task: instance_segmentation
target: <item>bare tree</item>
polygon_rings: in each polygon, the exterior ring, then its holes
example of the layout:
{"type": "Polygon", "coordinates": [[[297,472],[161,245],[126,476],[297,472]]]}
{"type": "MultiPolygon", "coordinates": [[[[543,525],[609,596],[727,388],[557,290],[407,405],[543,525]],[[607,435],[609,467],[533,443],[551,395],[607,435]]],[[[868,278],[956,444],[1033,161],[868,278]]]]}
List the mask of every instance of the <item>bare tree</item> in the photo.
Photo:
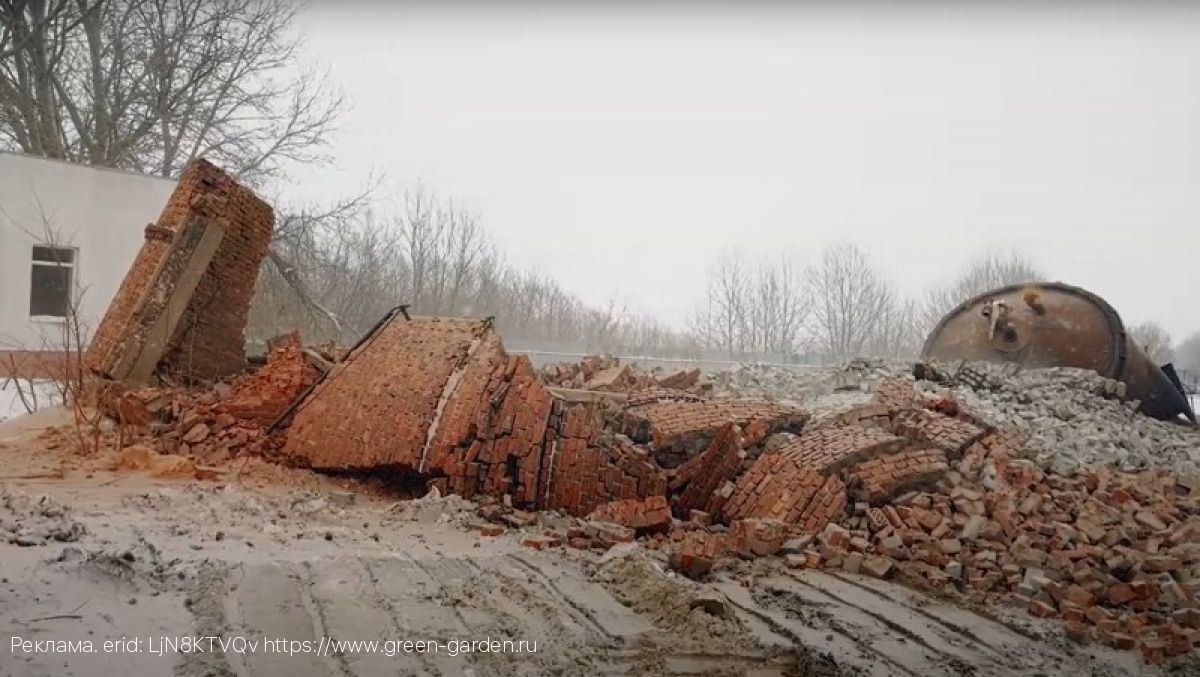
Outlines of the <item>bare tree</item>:
{"type": "Polygon", "coordinates": [[[885,322],[895,302],[895,293],[872,265],[863,251],[852,244],[841,244],[825,250],[819,262],[809,268],[806,274],[812,305],[812,327],[819,349],[828,357],[838,359],[856,356],[869,346],[885,322]]]}
{"type": "Polygon", "coordinates": [[[0,144],[33,154],[172,177],[191,159],[204,156],[226,168],[241,180],[256,185],[277,177],[283,162],[311,162],[323,159],[325,140],[345,106],[342,97],[326,75],[301,64],[294,24],[302,5],[287,0],[0,0],[0,144]]]}
{"type": "Polygon", "coordinates": [[[803,342],[803,331],[809,308],[808,291],[804,284],[803,272],[792,260],[781,258],[759,268],[750,297],[749,319],[748,326],[750,334],[749,345],[754,352],[783,356],[792,354],[800,350],[803,342]]]}
{"type": "Polygon", "coordinates": [[[1175,358],[1180,368],[1192,370],[1200,370],[1200,332],[1195,332],[1179,344],[1175,351],[1175,358]]]}
{"type": "Polygon", "coordinates": [[[748,262],[735,252],[724,252],[710,271],[705,295],[689,318],[689,333],[698,344],[735,358],[742,357],[773,356],[781,360],[797,352],[804,342],[804,323],[808,309],[807,293],[801,269],[792,261],[784,257],[768,262],[748,262]]]}
{"type": "Polygon", "coordinates": [[[908,359],[914,358],[920,353],[925,337],[923,329],[920,308],[914,300],[907,299],[890,303],[881,314],[879,323],[871,333],[865,349],[866,353],[872,356],[894,357],[908,359]]]}
{"type": "Polygon", "coordinates": [[[747,339],[748,312],[750,288],[746,266],[740,255],[730,250],[722,253],[709,273],[706,295],[701,305],[694,313],[690,321],[692,333],[704,344],[732,356],[745,352],[747,339]]]}
{"type": "Polygon", "coordinates": [[[1155,364],[1163,365],[1172,361],[1174,352],[1171,345],[1172,341],[1168,332],[1155,322],[1147,322],[1135,326],[1128,329],[1128,333],[1135,343],[1141,347],[1155,364]]]}
{"type": "Polygon", "coordinates": [[[410,304],[414,313],[450,316],[495,316],[506,338],[580,350],[650,349],[685,353],[691,344],[678,335],[639,317],[633,317],[615,301],[601,308],[587,306],[540,271],[520,271],[505,263],[476,215],[420,186],[404,195],[397,214],[380,213],[365,199],[284,215],[273,247],[299,281],[305,297],[298,294],[296,281],[287,278],[281,266],[263,266],[247,333],[251,341],[261,344],[273,335],[298,327],[309,340],[347,343],[356,339],[386,312],[400,303],[410,304]]]}
{"type": "Polygon", "coordinates": [[[960,304],[978,295],[999,287],[1021,283],[1042,281],[1046,279],[1044,272],[1028,259],[1016,251],[1006,253],[990,251],[972,261],[954,280],[931,289],[927,292],[923,308],[923,328],[926,333],[943,317],[960,304]]]}

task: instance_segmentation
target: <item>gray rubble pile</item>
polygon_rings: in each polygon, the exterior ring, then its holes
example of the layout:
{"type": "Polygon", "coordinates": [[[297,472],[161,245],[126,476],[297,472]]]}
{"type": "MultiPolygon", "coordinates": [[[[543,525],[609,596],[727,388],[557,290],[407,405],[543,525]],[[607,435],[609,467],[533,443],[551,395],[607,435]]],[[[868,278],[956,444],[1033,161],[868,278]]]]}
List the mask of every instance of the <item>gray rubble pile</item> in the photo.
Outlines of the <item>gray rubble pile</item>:
{"type": "MultiPolygon", "coordinates": [[[[1008,425],[1032,435],[1028,447],[1042,466],[1067,475],[1085,465],[1107,464],[1129,472],[1157,466],[1179,474],[1200,473],[1200,431],[1175,423],[1160,421],[1135,412],[1136,403],[1125,400],[1125,384],[1088,370],[1074,368],[1026,369],[1013,365],[975,363],[950,365],[924,364],[918,388],[930,396],[949,394],[993,425],[1008,425]]],[[[811,411],[815,422],[868,402],[876,385],[885,377],[913,378],[913,365],[895,361],[858,359],[839,366],[819,368],[787,367],[748,364],[713,374],[710,378],[716,397],[761,397],[794,402],[811,411]]]]}
{"type": "Polygon", "coordinates": [[[812,401],[826,399],[829,404],[836,407],[842,399],[846,405],[853,406],[864,402],[876,383],[884,378],[910,372],[910,365],[902,362],[891,362],[880,359],[863,359],[859,358],[836,366],[823,367],[746,364],[711,374],[706,378],[712,389],[712,396],[720,398],[765,398],[783,401],[803,402],[808,408],[812,401]]]}
{"type": "MultiPolygon", "coordinates": [[[[1013,367],[975,362],[964,370],[956,369],[951,393],[970,410],[978,412],[993,424],[1013,426],[1032,435],[1029,445],[1040,464],[1061,474],[1069,474],[1083,465],[1108,464],[1129,472],[1156,466],[1182,475],[1200,472],[1200,431],[1181,424],[1157,420],[1135,412],[1136,402],[1124,401],[1125,387],[1121,382],[1105,378],[1090,370],[1063,367],[1014,371],[1013,367]]],[[[931,394],[944,392],[945,386],[921,381],[923,390],[931,394]]]]}

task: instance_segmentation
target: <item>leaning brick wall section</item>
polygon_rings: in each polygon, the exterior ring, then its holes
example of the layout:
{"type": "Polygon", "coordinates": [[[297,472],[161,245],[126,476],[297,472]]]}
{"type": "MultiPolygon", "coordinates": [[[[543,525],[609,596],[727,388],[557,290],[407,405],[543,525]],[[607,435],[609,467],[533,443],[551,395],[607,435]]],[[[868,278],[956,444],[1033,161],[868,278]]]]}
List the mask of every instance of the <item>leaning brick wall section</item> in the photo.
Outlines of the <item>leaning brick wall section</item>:
{"type": "Polygon", "coordinates": [[[485,321],[430,318],[408,320],[395,319],[333,370],[297,411],[290,429],[286,452],[294,459],[316,469],[370,469],[380,467],[400,467],[417,470],[428,439],[428,433],[451,375],[463,366],[472,343],[487,330],[485,321]]]}
{"type": "Polygon", "coordinates": [[[826,428],[803,433],[798,439],[779,450],[780,454],[794,460],[798,466],[826,475],[838,472],[844,468],[876,456],[897,451],[905,445],[903,439],[882,430],[851,425],[847,426],[826,428]]]}
{"type": "Polygon", "coordinates": [[[737,480],[731,496],[721,507],[720,514],[728,524],[739,519],[754,518],[776,519],[791,524],[797,523],[810,501],[826,480],[818,473],[802,466],[780,453],[761,455],[746,472],[737,480]]]}
{"type": "MultiPolygon", "coordinates": [[[[442,410],[433,412],[437,419],[432,435],[427,435],[427,445],[417,469],[423,472],[439,468],[456,459],[452,458],[461,446],[488,439],[495,426],[492,420],[498,417],[509,387],[508,382],[515,374],[519,364],[504,353],[499,336],[491,332],[472,338],[465,350],[462,367],[452,371],[442,392],[442,410]]],[[[479,454],[479,448],[471,452],[471,462],[479,454]]],[[[448,475],[458,474],[446,471],[448,475]]]]}
{"type": "Polygon", "coordinates": [[[89,366],[100,373],[111,373],[130,341],[131,332],[152,319],[134,320],[145,302],[156,273],[177,234],[193,217],[201,217],[222,228],[223,238],[191,296],[160,363],[171,373],[205,379],[236,373],[245,367],[244,332],[258,274],[273,234],[274,216],[271,207],[216,166],[199,159],[187,165],[156,224],[146,227],[146,240],[92,339],[88,357],[89,366]]]}
{"type": "MultiPolygon", "coordinates": [[[[148,234],[91,339],[87,353],[87,364],[90,369],[103,374],[112,373],[126,344],[125,335],[132,321],[137,307],[153,280],[156,271],[170,248],[170,241],[148,234]]],[[[166,221],[169,215],[177,213],[190,197],[189,187],[194,190],[197,186],[181,182],[171,197],[160,221],[166,221]]],[[[149,232],[155,232],[155,225],[146,227],[149,232]]]]}
{"type": "Polygon", "coordinates": [[[921,409],[909,409],[898,412],[893,419],[895,433],[916,442],[934,445],[944,450],[953,458],[957,459],[966,447],[984,434],[984,430],[970,423],[935,412],[921,409]]]}
{"type": "Polygon", "coordinates": [[[934,482],[949,469],[945,451],[935,448],[924,449],[911,449],[871,459],[856,466],[848,473],[849,481],[855,495],[877,505],[905,491],[934,482]]]}
{"type": "Polygon", "coordinates": [[[190,206],[196,213],[220,225],[224,234],[222,240],[184,313],[172,343],[176,348],[165,357],[167,368],[174,373],[210,378],[237,372],[245,367],[245,330],[260,268],[269,248],[274,230],[274,215],[270,206],[216,167],[206,162],[200,161],[189,166],[184,175],[194,167],[205,189],[204,199],[193,202],[190,206]]]}
{"type": "Polygon", "coordinates": [[[666,495],[667,485],[665,474],[645,452],[623,443],[603,443],[596,440],[600,427],[599,417],[592,404],[564,404],[556,401],[556,407],[562,411],[552,415],[552,420],[560,419],[544,452],[541,471],[542,481],[538,507],[560,510],[578,516],[586,515],[600,505],[615,500],[641,498],[666,495]]]}
{"type": "Polygon", "coordinates": [[[545,496],[543,503],[546,508],[557,509],[576,515],[586,514],[603,502],[595,495],[596,479],[600,473],[601,457],[589,447],[599,430],[598,414],[591,403],[570,406],[556,401],[552,414],[555,429],[549,447],[543,457],[541,474],[545,479],[545,487],[539,496],[545,496]]]}

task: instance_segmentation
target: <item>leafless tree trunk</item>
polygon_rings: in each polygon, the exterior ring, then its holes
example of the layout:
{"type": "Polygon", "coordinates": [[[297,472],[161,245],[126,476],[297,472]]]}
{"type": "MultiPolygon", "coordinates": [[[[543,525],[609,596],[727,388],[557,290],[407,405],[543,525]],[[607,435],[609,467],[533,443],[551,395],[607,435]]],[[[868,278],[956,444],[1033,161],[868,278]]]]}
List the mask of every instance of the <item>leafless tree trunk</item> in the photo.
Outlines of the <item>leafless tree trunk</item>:
{"type": "Polygon", "coordinates": [[[801,269],[786,257],[768,263],[748,263],[735,253],[725,252],[710,271],[706,294],[689,319],[689,333],[697,343],[733,358],[760,358],[785,359],[799,350],[804,342],[804,325],[809,304],[801,269]]]}
{"type": "Polygon", "coordinates": [[[806,275],[813,306],[812,326],[819,349],[830,358],[841,359],[859,355],[871,342],[885,322],[895,302],[895,294],[871,264],[864,253],[854,245],[843,244],[826,249],[819,262],[808,269],[806,275]]]}
{"type": "Polygon", "coordinates": [[[322,160],[325,140],[344,108],[343,99],[326,75],[309,70],[290,77],[288,70],[300,61],[293,21],[301,5],[285,0],[0,0],[0,144],[33,154],[172,177],[192,158],[207,157],[252,186],[278,176],[282,163],[322,160]]]}

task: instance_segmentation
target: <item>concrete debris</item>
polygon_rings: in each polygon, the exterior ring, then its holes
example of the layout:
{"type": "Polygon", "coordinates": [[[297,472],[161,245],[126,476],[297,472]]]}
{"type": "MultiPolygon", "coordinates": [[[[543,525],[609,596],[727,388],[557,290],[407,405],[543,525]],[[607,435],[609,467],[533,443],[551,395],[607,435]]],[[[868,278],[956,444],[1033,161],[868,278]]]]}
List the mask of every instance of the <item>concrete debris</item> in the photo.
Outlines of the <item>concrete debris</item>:
{"type": "Polygon", "coordinates": [[[1125,387],[1120,381],[1105,378],[1092,371],[1067,367],[1016,371],[992,363],[971,363],[963,376],[945,368],[941,377],[945,384],[929,383],[922,388],[942,390],[948,385],[950,395],[968,409],[996,424],[1010,426],[1030,435],[1028,446],[1039,463],[1060,473],[1069,473],[1087,465],[1106,464],[1130,471],[1152,468],[1164,468],[1180,474],[1200,473],[1200,435],[1196,430],[1172,422],[1162,421],[1137,413],[1135,403],[1123,401],[1125,387]]]}
{"type": "MultiPolygon", "coordinates": [[[[833,368],[781,367],[771,365],[747,364],[717,372],[709,378],[713,398],[765,398],[803,402],[806,406],[813,400],[837,393],[851,396],[868,394],[872,385],[887,377],[907,370],[908,364],[871,359],[857,359],[833,368]]],[[[862,398],[854,398],[857,404],[862,398]]]]}

